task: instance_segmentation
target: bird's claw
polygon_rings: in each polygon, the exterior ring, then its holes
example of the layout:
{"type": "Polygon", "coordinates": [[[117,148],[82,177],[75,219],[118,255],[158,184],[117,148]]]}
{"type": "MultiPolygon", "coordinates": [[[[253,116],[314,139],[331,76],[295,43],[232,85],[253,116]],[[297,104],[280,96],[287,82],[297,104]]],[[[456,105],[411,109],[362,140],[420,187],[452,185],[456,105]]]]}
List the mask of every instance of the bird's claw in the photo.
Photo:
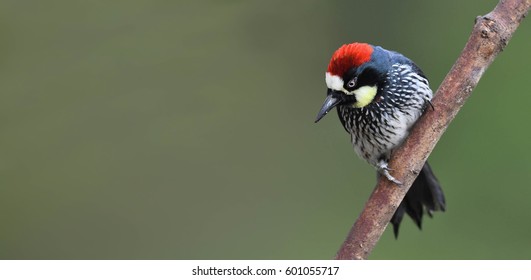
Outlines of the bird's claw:
{"type": "Polygon", "coordinates": [[[389,173],[388,169],[382,169],[382,174],[390,181],[394,183],[399,186],[402,186],[403,184],[403,183],[395,178],[389,173]]]}
{"type": "Polygon", "coordinates": [[[389,171],[393,171],[393,169],[390,169],[387,164],[387,162],[385,162],[381,161],[378,167],[379,174],[380,173],[385,176],[388,180],[394,183],[399,186],[402,186],[403,184],[403,183],[392,176],[389,172],[389,171]]]}

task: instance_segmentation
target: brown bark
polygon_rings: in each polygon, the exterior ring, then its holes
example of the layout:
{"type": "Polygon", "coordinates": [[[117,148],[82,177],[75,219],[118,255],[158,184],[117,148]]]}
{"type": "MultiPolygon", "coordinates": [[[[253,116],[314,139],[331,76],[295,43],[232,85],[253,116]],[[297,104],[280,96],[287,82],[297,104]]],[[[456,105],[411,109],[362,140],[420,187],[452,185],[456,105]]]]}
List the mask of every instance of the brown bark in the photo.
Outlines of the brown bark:
{"type": "Polygon", "coordinates": [[[440,138],[472,92],[482,75],[498,54],[505,47],[531,6],[531,0],[501,0],[491,13],[477,17],[472,33],[460,56],[438,89],[432,101],[435,110],[427,110],[414,127],[410,135],[402,146],[395,151],[390,162],[393,176],[404,183],[400,188],[380,175],[375,189],[334,259],[366,259],[380,238],[391,218],[431,152],[440,138]]]}

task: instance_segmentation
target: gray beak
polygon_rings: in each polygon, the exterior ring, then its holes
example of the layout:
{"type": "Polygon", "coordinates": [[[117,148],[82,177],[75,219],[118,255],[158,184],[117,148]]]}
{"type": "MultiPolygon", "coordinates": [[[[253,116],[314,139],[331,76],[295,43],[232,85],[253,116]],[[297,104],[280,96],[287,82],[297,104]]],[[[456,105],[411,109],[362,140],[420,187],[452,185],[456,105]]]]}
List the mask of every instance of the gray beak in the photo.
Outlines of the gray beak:
{"type": "Polygon", "coordinates": [[[339,104],[341,100],[338,98],[334,97],[334,95],[332,94],[328,94],[318,114],[317,115],[315,122],[316,123],[321,119],[332,109],[337,105],[339,104]]]}

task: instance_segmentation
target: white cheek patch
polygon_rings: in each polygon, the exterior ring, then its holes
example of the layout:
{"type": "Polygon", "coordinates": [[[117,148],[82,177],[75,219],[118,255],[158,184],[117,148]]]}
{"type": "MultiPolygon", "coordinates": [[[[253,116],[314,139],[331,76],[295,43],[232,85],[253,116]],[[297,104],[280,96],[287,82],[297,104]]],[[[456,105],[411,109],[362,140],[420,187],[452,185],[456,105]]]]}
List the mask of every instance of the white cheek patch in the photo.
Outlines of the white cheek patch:
{"type": "Polygon", "coordinates": [[[348,94],[352,94],[348,92],[343,88],[343,86],[344,82],[342,78],[336,75],[333,75],[328,72],[326,72],[325,80],[328,88],[336,91],[340,91],[345,93],[348,94]]]}

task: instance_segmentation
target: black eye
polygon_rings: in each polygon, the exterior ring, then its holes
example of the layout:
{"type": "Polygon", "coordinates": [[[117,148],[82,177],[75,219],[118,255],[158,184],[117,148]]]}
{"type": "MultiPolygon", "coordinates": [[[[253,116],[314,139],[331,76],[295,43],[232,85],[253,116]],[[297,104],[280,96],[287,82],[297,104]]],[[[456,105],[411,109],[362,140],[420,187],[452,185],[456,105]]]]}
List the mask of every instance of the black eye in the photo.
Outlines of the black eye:
{"type": "Polygon", "coordinates": [[[355,77],[349,81],[347,85],[348,88],[353,88],[356,84],[357,81],[357,77],[355,77]]]}

